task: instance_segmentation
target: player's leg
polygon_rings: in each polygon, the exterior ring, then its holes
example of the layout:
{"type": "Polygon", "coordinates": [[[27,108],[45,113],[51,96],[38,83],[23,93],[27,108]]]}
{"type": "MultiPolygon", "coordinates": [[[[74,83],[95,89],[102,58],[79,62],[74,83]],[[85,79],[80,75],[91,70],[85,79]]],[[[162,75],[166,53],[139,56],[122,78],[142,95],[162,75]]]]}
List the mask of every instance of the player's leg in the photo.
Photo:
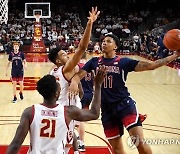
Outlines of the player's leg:
{"type": "Polygon", "coordinates": [[[104,130],[105,135],[112,147],[113,151],[114,154],[125,154],[125,153],[122,141],[122,137],[121,136],[123,135],[124,131],[123,125],[120,118],[115,114],[114,113],[114,109],[116,108],[109,105],[102,105],[101,109],[102,111],[102,118],[101,118],[104,130]]]}
{"type": "Polygon", "coordinates": [[[129,129],[129,135],[134,138],[135,138],[136,142],[137,142],[139,143],[135,144],[138,150],[139,154],[152,154],[152,153],[151,149],[149,145],[143,142],[144,138],[143,131],[143,127],[141,126],[134,126],[136,127],[131,127],[133,128],[129,129]]]}
{"type": "MultiPolygon", "coordinates": [[[[79,150],[80,151],[85,151],[84,136],[85,138],[85,129],[84,122],[81,122],[78,128],[79,138],[79,148],[78,146],[79,150]]],[[[82,99],[81,100],[82,108],[85,109],[89,109],[89,106],[92,100],[93,94],[94,93],[84,93],[84,95],[82,99]]]]}
{"type": "Polygon", "coordinates": [[[19,96],[20,94],[20,98],[22,101],[24,97],[23,94],[23,90],[24,86],[23,85],[23,81],[19,81],[20,89],[19,96]]]}
{"type": "Polygon", "coordinates": [[[79,133],[78,140],[78,147],[79,151],[85,151],[85,146],[84,141],[85,131],[84,122],[80,122],[78,128],[77,126],[78,135],[79,133]]]}
{"type": "Polygon", "coordinates": [[[78,148],[77,137],[74,131],[73,140],[73,144],[74,154],[79,154],[78,148]]]}
{"type": "Polygon", "coordinates": [[[13,86],[13,98],[12,102],[15,103],[17,101],[16,92],[17,80],[18,78],[16,70],[12,70],[11,75],[11,79],[13,86]]]}
{"type": "Polygon", "coordinates": [[[23,86],[24,75],[23,71],[20,71],[18,78],[20,87],[20,91],[19,96],[20,94],[20,99],[23,100],[24,96],[23,98],[23,94],[24,84],[23,86]]]}
{"type": "Polygon", "coordinates": [[[122,139],[122,137],[118,137],[114,139],[108,139],[108,140],[111,145],[113,149],[114,154],[126,154],[126,152],[124,150],[122,139]]]}
{"type": "Polygon", "coordinates": [[[14,96],[12,101],[14,104],[17,100],[16,93],[16,87],[17,85],[16,78],[14,78],[12,79],[13,89],[13,96],[14,96]]]}
{"type": "Polygon", "coordinates": [[[130,135],[134,140],[132,141],[135,141],[135,145],[136,145],[138,150],[140,154],[151,154],[152,152],[149,146],[149,145],[143,143],[144,138],[143,133],[143,129],[141,119],[138,112],[136,108],[135,101],[130,98],[129,98],[123,102],[128,104],[126,108],[123,109],[121,113],[122,117],[123,124],[126,128],[128,131],[130,135]]]}

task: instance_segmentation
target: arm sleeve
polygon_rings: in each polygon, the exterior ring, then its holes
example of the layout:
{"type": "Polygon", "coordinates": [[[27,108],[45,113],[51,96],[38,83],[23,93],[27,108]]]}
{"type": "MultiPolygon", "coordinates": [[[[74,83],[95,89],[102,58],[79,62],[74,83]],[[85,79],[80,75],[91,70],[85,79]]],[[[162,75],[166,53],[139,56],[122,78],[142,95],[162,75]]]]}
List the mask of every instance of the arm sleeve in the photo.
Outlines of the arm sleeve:
{"type": "Polygon", "coordinates": [[[122,68],[128,72],[136,71],[135,70],[135,68],[139,61],[137,60],[132,59],[128,58],[123,58],[122,60],[122,64],[120,64],[122,68]]]}

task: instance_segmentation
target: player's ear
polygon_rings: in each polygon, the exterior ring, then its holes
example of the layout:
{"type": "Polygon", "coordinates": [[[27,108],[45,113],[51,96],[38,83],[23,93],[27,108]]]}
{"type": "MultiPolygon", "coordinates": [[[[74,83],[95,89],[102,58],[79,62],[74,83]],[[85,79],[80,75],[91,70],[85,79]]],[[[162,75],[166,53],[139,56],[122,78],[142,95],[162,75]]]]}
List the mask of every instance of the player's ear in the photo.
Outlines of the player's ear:
{"type": "Polygon", "coordinates": [[[57,59],[56,58],[56,63],[59,64],[61,63],[61,60],[57,59]]]}
{"type": "Polygon", "coordinates": [[[55,93],[55,97],[59,97],[59,92],[57,90],[55,93]]]}
{"type": "Polygon", "coordinates": [[[115,46],[114,49],[115,51],[117,48],[117,46],[115,46]]]}

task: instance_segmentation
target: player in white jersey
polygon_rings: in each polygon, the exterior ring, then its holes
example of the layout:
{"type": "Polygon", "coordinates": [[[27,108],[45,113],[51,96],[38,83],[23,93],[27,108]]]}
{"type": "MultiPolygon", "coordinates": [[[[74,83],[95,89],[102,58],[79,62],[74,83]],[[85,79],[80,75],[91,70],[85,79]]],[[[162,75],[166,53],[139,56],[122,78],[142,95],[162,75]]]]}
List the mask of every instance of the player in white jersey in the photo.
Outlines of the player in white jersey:
{"type": "MultiPolygon", "coordinates": [[[[52,75],[56,77],[56,79],[59,83],[61,87],[61,90],[59,98],[57,101],[58,104],[67,105],[74,105],[80,108],[81,108],[81,104],[79,95],[76,95],[75,98],[71,99],[69,98],[68,91],[69,86],[70,82],[68,79],[67,80],[63,72],[63,70],[64,66],[59,66],[61,67],[55,67],[50,73],[50,75],[52,75]]],[[[75,72],[78,72],[78,68],[79,69],[78,67],[75,72]]]]}
{"type": "MultiPolygon", "coordinates": [[[[51,72],[52,76],[53,74],[59,82],[61,87],[61,92],[60,97],[57,102],[57,103],[61,103],[65,105],[73,105],[77,106],[81,108],[81,104],[80,99],[78,95],[76,95],[74,99],[69,99],[68,89],[70,82],[71,78],[74,76],[77,71],[76,68],[80,60],[87,48],[89,43],[92,29],[93,23],[97,18],[100,12],[97,9],[97,7],[92,7],[92,9],[90,13],[89,14],[87,25],[83,35],[76,50],[76,51],[72,57],[73,58],[69,58],[66,52],[59,47],[52,49],[49,53],[48,57],[50,61],[56,65],[56,68],[52,71],[51,72]]],[[[72,126],[71,130],[70,129],[70,134],[72,134],[72,132],[71,131],[74,131],[74,127],[73,127],[75,124],[70,125],[72,126]]],[[[66,144],[70,144],[69,142],[66,144]]]]}
{"type": "MultiPolygon", "coordinates": [[[[60,66],[59,68],[57,67],[53,69],[50,73],[51,75],[55,76],[56,80],[59,82],[61,89],[60,95],[57,101],[57,104],[67,105],[68,106],[72,105],[76,106],[81,109],[82,108],[79,95],[76,95],[74,98],[70,99],[68,95],[68,92],[69,82],[64,76],[63,71],[62,71],[64,66],[60,66]]],[[[78,149],[77,140],[74,131],[75,126],[81,124],[77,121],[75,121],[73,120],[70,124],[65,143],[65,154],[68,154],[69,151],[72,146],[73,146],[75,153],[78,153],[78,149]],[[73,144],[74,141],[74,146],[73,144]]]]}
{"type": "Polygon", "coordinates": [[[62,133],[68,131],[68,127],[66,124],[64,113],[64,106],[60,105],[55,105],[54,108],[49,108],[43,105],[39,104],[35,104],[34,106],[33,104],[32,110],[34,110],[34,116],[31,124],[30,125],[30,136],[31,140],[30,147],[28,151],[28,154],[45,153],[52,153],[56,154],[57,153],[61,153],[63,154],[64,150],[64,137],[65,139],[66,135],[62,133]],[[57,141],[56,139],[52,140],[52,138],[57,138],[57,141]],[[46,138],[46,139],[43,138],[47,137],[46,138]]]}
{"type": "Polygon", "coordinates": [[[55,103],[59,97],[60,91],[60,86],[53,75],[46,75],[37,82],[37,89],[39,93],[43,96],[44,100],[42,104],[37,104],[32,106],[25,109],[21,117],[20,123],[16,131],[15,137],[13,139],[6,152],[6,154],[17,154],[29,130],[30,134],[30,146],[28,152],[30,154],[64,154],[64,141],[66,137],[66,134],[69,128],[69,125],[72,120],[83,121],[95,120],[98,119],[100,113],[101,91],[101,86],[103,82],[106,71],[106,67],[101,67],[98,72],[95,78],[95,91],[93,100],[92,105],[90,110],[80,109],[75,106],[65,106],[55,103]]]}

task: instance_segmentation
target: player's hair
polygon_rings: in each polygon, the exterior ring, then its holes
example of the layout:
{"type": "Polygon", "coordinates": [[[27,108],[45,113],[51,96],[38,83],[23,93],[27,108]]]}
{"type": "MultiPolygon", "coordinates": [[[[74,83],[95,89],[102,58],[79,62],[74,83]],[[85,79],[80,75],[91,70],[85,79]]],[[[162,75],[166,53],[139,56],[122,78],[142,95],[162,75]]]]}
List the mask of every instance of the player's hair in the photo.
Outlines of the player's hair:
{"type": "Polygon", "coordinates": [[[13,43],[13,46],[16,45],[20,46],[20,43],[16,41],[11,42],[13,43]]]}
{"type": "Polygon", "coordinates": [[[57,47],[52,49],[51,49],[48,55],[49,60],[53,63],[56,64],[56,59],[59,51],[62,50],[60,46],[57,47]]]}
{"type": "Polygon", "coordinates": [[[57,85],[58,87],[56,80],[54,76],[50,75],[46,75],[40,79],[37,83],[37,91],[42,95],[44,99],[48,100],[52,99],[55,94],[57,90],[57,85]]]}
{"type": "Polygon", "coordinates": [[[113,38],[114,42],[115,41],[117,48],[116,50],[118,50],[119,46],[120,46],[120,42],[119,38],[115,35],[111,33],[105,34],[105,37],[103,38],[109,37],[113,38]]]}

